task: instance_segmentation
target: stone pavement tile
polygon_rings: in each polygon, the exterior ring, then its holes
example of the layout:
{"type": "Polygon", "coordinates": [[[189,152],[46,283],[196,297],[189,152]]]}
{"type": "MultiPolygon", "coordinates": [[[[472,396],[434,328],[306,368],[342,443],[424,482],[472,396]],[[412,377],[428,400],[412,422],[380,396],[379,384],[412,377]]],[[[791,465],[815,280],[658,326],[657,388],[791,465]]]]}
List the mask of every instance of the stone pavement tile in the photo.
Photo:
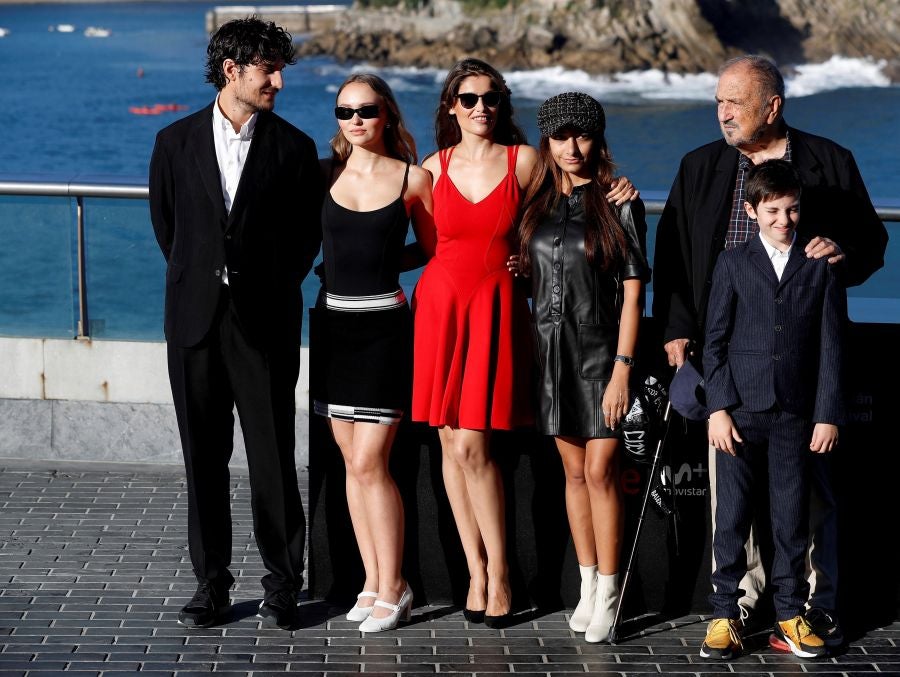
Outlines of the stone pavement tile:
{"type": "MultiPolygon", "coordinates": [[[[143,662],[148,660],[148,654],[141,652],[124,652],[120,653],[110,653],[107,660],[111,662],[126,661],[134,661],[143,662]]],[[[155,655],[156,659],[161,661],[170,660],[174,661],[178,659],[178,654],[174,654],[167,658],[155,655]]]]}
{"type": "Polygon", "coordinates": [[[100,677],[101,673],[96,670],[76,670],[74,669],[49,667],[45,669],[44,667],[39,665],[29,670],[27,675],[40,675],[40,677],[100,677]]]}
{"type": "Polygon", "coordinates": [[[435,670],[433,667],[429,672],[429,666],[423,665],[410,665],[398,664],[390,667],[379,664],[374,665],[364,664],[361,671],[367,674],[377,671],[387,675],[392,675],[401,674],[406,675],[410,673],[417,674],[434,674],[435,670]]]}
{"type": "MultiPolygon", "coordinates": [[[[324,670],[327,673],[355,673],[360,672],[361,665],[357,663],[335,662],[326,661],[324,665],[319,664],[314,667],[315,672],[324,670]]],[[[312,664],[290,663],[292,671],[302,670],[305,665],[310,665],[312,664]]]]}
{"type": "Polygon", "coordinates": [[[540,642],[539,638],[535,636],[531,637],[503,637],[498,634],[491,636],[485,636],[473,637],[471,641],[475,645],[489,646],[493,645],[512,646],[540,646],[540,642]]]}
{"type": "MultiPolygon", "coordinates": [[[[161,674],[168,674],[174,677],[209,677],[210,672],[215,668],[211,666],[206,670],[199,670],[194,667],[177,666],[172,671],[162,668],[158,668],[152,667],[146,669],[157,671],[161,674]]],[[[248,673],[245,671],[219,672],[217,670],[216,675],[226,675],[229,677],[247,677],[248,673]]],[[[143,669],[141,675],[143,676],[143,669]]]]}
{"type": "MultiPolygon", "coordinates": [[[[360,647],[360,653],[367,655],[372,655],[389,654],[404,657],[432,656],[436,655],[436,648],[427,646],[410,646],[405,643],[401,645],[392,647],[388,646],[380,646],[376,645],[372,646],[366,645],[360,647]]],[[[349,647],[336,647],[332,646],[328,648],[330,654],[336,649],[341,648],[345,649],[349,647]]],[[[467,653],[466,647],[462,647],[458,650],[467,653]]]]}
{"type": "Polygon", "coordinates": [[[457,672],[464,671],[479,672],[483,671],[488,672],[510,672],[509,664],[504,661],[494,661],[490,662],[485,659],[475,661],[468,661],[457,663],[442,663],[438,665],[439,672],[457,672]]]}
{"type": "Polygon", "coordinates": [[[78,670],[96,670],[105,672],[110,671],[126,672],[137,673],[143,665],[139,662],[128,663],[122,662],[110,662],[100,661],[98,662],[89,662],[85,663],[71,664],[71,667],[78,670]]]}
{"type": "MultiPolygon", "coordinates": [[[[425,666],[432,665],[439,663],[463,663],[470,662],[474,659],[474,655],[463,652],[456,652],[452,653],[426,654],[406,654],[398,656],[400,663],[408,665],[415,665],[417,664],[425,666]]],[[[366,661],[372,656],[367,652],[365,656],[366,661]]]]}

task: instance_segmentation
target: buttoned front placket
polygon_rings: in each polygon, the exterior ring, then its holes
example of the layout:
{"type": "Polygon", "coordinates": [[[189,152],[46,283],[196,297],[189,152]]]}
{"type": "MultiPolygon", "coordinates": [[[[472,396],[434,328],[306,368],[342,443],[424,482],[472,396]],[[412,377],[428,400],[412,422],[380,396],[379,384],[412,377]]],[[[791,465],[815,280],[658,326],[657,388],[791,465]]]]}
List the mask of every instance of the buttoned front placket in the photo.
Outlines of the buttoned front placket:
{"type": "Polygon", "coordinates": [[[551,276],[551,291],[550,316],[553,323],[559,325],[562,315],[562,304],[563,272],[565,241],[570,208],[572,200],[578,201],[578,193],[574,193],[566,201],[560,214],[554,224],[551,260],[552,271],[551,276]]]}

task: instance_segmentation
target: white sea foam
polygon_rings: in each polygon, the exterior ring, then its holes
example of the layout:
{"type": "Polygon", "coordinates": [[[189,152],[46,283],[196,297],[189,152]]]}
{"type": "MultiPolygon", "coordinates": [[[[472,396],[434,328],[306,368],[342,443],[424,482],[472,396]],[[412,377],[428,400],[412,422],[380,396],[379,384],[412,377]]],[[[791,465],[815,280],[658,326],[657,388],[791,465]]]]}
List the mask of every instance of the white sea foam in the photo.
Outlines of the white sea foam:
{"type": "MultiPolygon", "coordinates": [[[[643,103],[659,101],[710,101],[714,98],[717,76],[711,73],[689,74],[673,74],[657,70],[629,71],[611,75],[591,75],[584,71],[551,67],[526,71],[509,71],[505,73],[506,80],[517,97],[540,101],[563,91],[584,91],[605,102],[628,103],[643,103]]],[[[851,87],[891,87],[890,79],[884,74],[885,61],[835,56],[824,63],[785,66],[787,96],[793,98],[812,95],[820,92],[851,87]]],[[[441,85],[447,70],[429,68],[399,67],[379,68],[363,64],[350,67],[334,66],[334,70],[343,73],[370,71],[380,73],[396,91],[432,90],[435,84],[441,85]]]]}
{"type": "Polygon", "coordinates": [[[806,64],[795,67],[796,73],[786,81],[786,96],[794,98],[814,94],[818,92],[851,87],[881,87],[890,86],[890,79],[882,72],[886,65],[884,60],[861,59],[833,56],[828,61],[818,64],[806,64]]]}
{"type": "Polygon", "coordinates": [[[581,70],[566,70],[559,66],[531,71],[514,71],[506,74],[507,81],[517,96],[538,100],[542,100],[562,91],[584,91],[604,101],[615,101],[619,102],[655,100],[711,100],[715,89],[716,77],[711,74],[668,74],[658,70],[630,71],[612,75],[591,75],[581,70]]]}

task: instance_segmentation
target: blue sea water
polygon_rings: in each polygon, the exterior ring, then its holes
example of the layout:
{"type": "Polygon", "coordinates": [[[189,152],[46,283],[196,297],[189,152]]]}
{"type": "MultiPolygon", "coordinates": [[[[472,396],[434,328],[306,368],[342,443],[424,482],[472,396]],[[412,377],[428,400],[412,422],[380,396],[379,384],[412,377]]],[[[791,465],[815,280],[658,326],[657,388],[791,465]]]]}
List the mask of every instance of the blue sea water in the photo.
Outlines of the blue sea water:
{"type": "MultiPolygon", "coordinates": [[[[0,154],[0,174],[7,178],[47,178],[67,181],[88,176],[144,181],[155,132],[178,117],[207,105],[215,92],[204,80],[206,3],[144,3],[0,5],[0,26],[9,32],[0,39],[0,59],[5,77],[1,96],[8,116],[0,154]],[[187,106],[185,111],[151,115],[133,115],[128,108],[158,103],[187,106]],[[91,38],[83,33],[88,26],[109,29],[109,37],[91,38]],[[71,33],[58,30],[68,23],[71,33]]],[[[535,110],[545,97],[570,88],[590,91],[605,104],[608,120],[608,139],[621,172],[627,174],[645,194],[668,189],[683,153],[719,136],[712,100],[716,80],[711,74],[675,78],[656,72],[622,74],[614,78],[593,78],[577,71],[546,70],[508,73],[518,119],[536,140],[535,110]]],[[[786,117],[793,126],[831,138],[853,150],[871,195],[877,200],[900,197],[900,87],[889,85],[875,62],[835,59],[823,65],[798,67],[789,79],[786,117]]],[[[72,292],[75,267],[71,228],[73,204],[57,198],[0,198],[0,234],[6,246],[0,252],[0,334],[70,335],[75,308],[72,292]]],[[[152,236],[144,202],[87,200],[89,298],[95,336],[159,338],[161,322],[162,261],[152,236]]],[[[289,68],[275,110],[314,138],[323,155],[336,126],[331,113],[336,87],[353,67],[314,57],[289,68]]],[[[439,70],[387,69],[380,72],[392,84],[422,154],[433,151],[433,113],[443,73],[439,70]]],[[[900,299],[900,247],[892,245],[887,266],[862,287],[851,291],[855,297],[900,299]]],[[[900,302],[885,302],[876,313],[893,308],[889,321],[900,321],[900,302]]],[[[316,282],[309,279],[303,288],[308,303],[314,299],[316,282]]]]}

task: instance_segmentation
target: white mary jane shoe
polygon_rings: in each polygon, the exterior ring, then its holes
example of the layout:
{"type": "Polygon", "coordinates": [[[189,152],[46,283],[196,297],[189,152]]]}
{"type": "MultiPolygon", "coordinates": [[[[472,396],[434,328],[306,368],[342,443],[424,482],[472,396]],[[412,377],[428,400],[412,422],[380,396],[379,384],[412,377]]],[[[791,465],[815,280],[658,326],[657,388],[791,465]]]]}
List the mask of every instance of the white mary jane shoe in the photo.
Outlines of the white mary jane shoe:
{"type": "MultiPolygon", "coordinates": [[[[361,607],[356,603],[348,612],[345,617],[349,621],[362,621],[369,617],[374,607],[373,606],[361,607]]],[[[357,600],[364,598],[377,598],[377,592],[363,591],[357,596],[357,600]]]]}
{"type": "Polygon", "coordinates": [[[401,620],[406,621],[410,621],[413,596],[412,590],[407,583],[406,589],[396,605],[380,600],[375,601],[374,606],[390,609],[393,613],[383,618],[376,618],[370,615],[363,621],[359,627],[360,631],[369,633],[390,630],[396,628],[401,620]]]}

